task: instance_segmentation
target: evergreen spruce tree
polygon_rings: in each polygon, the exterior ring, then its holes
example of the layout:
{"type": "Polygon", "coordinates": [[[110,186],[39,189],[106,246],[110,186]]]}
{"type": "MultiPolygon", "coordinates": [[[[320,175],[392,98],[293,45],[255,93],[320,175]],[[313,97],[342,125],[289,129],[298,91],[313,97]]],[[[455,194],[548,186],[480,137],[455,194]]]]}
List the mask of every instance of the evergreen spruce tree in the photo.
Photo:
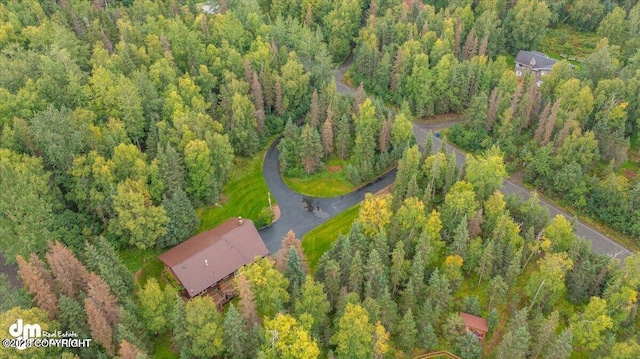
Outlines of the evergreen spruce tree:
{"type": "Polygon", "coordinates": [[[164,197],[162,204],[170,221],[167,226],[167,232],[163,237],[158,240],[157,247],[162,248],[171,247],[181,242],[191,236],[197,229],[200,223],[199,219],[187,195],[182,188],[177,187],[170,195],[164,197]]]}
{"type": "Polygon", "coordinates": [[[185,188],[186,183],[185,180],[185,174],[186,172],[183,160],[179,153],[168,143],[165,147],[158,146],[158,154],[157,156],[159,171],[162,177],[166,190],[166,194],[169,195],[179,188],[185,188]]]}
{"type": "Polygon", "coordinates": [[[302,167],[307,174],[311,174],[323,166],[322,159],[324,154],[320,136],[316,129],[308,124],[303,127],[300,138],[299,157],[300,158],[302,167]]]}
{"type": "Polygon", "coordinates": [[[365,295],[375,299],[379,299],[384,291],[388,291],[389,286],[388,269],[383,263],[377,250],[374,248],[370,253],[365,272],[365,295]]]}
{"type": "Polygon", "coordinates": [[[402,319],[398,324],[397,335],[398,339],[397,341],[401,350],[403,350],[406,354],[410,355],[412,350],[417,343],[418,332],[411,308],[405,314],[402,319]]]}
{"type": "Polygon", "coordinates": [[[249,350],[248,343],[250,342],[249,337],[250,332],[247,329],[242,317],[233,304],[230,304],[229,308],[227,311],[224,321],[224,342],[227,353],[231,359],[247,359],[251,358],[251,354],[249,350]]]}
{"type": "Polygon", "coordinates": [[[455,346],[458,352],[462,358],[469,359],[478,359],[482,358],[482,347],[480,342],[478,338],[473,332],[468,332],[464,334],[457,337],[455,346]]]}
{"type": "Polygon", "coordinates": [[[78,334],[78,337],[89,336],[89,329],[86,314],[81,303],[74,299],[61,294],[59,301],[59,313],[57,318],[61,325],[63,330],[73,331],[78,334]]]}
{"type": "Polygon", "coordinates": [[[436,347],[438,344],[438,339],[433,328],[432,324],[427,322],[421,325],[421,328],[419,332],[419,336],[420,340],[419,341],[421,345],[424,350],[429,351],[436,347]]]}
{"type": "Polygon", "coordinates": [[[299,297],[301,292],[301,288],[305,280],[305,276],[302,268],[300,259],[297,251],[295,247],[291,247],[289,250],[286,265],[285,276],[289,281],[288,291],[293,304],[294,300],[299,297]]]}
{"type": "Polygon", "coordinates": [[[364,267],[362,259],[361,253],[358,249],[353,256],[349,272],[348,282],[347,283],[349,291],[355,293],[360,297],[362,296],[362,291],[364,279],[364,267]]]}
{"type": "Polygon", "coordinates": [[[352,141],[352,131],[350,122],[347,116],[342,116],[338,122],[336,134],[336,138],[334,144],[335,150],[339,157],[343,160],[348,159],[351,153],[352,141]]]}

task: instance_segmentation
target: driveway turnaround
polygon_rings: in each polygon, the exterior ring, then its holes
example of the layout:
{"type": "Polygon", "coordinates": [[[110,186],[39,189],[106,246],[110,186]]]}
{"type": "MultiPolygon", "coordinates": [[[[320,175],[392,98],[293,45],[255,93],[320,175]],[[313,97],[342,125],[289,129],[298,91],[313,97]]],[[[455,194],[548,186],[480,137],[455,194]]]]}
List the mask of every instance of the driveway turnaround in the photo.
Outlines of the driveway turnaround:
{"type": "Polygon", "coordinates": [[[305,196],[293,191],[283,182],[279,169],[278,151],[276,147],[278,140],[274,142],[267,152],[263,166],[264,176],[272,196],[276,197],[281,213],[280,219],[269,227],[263,229],[259,232],[271,254],[275,253],[280,249],[282,240],[289,230],[293,230],[297,238],[301,238],[311,230],[345,210],[362,201],[368,192],[374,193],[393,183],[397,174],[395,169],[383,175],[372,182],[350,193],[340,196],[324,198],[305,196]]]}

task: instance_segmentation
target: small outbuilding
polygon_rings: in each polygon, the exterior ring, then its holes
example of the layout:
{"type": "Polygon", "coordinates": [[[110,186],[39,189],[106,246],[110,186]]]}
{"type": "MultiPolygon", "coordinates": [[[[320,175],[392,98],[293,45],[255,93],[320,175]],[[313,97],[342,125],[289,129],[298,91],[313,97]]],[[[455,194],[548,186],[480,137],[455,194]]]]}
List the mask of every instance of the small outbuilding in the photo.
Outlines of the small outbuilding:
{"type": "Polygon", "coordinates": [[[472,332],[476,334],[480,340],[484,340],[485,335],[489,330],[486,318],[479,317],[468,313],[460,312],[459,314],[463,321],[464,321],[465,327],[466,332],[472,332]]]}
{"type": "Polygon", "coordinates": [[[234,275],[242,266],[253,263],[256,259],[268,256],[268,250],[252,221],[238,217],[229,219],[223,223],[212,229],[201,233],[181,243],[158,257],[165,267],[180,283],[184,287],[187,297],[191,298],[204,293],[210,288],[234,275]]]}

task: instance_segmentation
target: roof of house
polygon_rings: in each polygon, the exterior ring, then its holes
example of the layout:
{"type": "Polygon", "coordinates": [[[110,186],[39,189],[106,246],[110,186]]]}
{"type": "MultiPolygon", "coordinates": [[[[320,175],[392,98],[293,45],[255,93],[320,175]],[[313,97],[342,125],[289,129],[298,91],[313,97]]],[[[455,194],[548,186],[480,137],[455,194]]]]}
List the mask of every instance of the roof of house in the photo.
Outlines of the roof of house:
{"type": "Polygon", "coordinates": [[[254,261],[256,257],[263,257],[268,254],[268,250],[251,220],[232,218],[212,229],[201,233],[189,239],[160,255],[158,257],[166,266],[170,268],[186,290],[189,297],[193,297],[224,278],[233,273],[241,267],[254,261]]]}
{"type": "Polygon", "coordinates": [[[488,332],[488,328],[487,319],[473,315],[468,313],[460,312],[459,315],[463,320],[466,326],[470,327],[470,328],[485,332],[488,332]]]}
{"type": "Polygon", "coordinates": [[[551,69],[558,61],[554,59],[550,58],[545,54],[537,51],[526,51],[520,50],[516,57],[515,62],[523,64],[535,70],[551,69]]]}

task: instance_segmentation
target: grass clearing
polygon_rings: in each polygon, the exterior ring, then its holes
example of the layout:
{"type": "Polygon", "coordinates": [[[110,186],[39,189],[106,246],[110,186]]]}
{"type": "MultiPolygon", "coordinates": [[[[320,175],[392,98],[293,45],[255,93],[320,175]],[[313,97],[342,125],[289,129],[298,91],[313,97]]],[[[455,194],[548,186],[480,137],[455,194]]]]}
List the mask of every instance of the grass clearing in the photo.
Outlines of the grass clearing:
{"type": "Polygon", "coordinates": [[[351,192],[355,190],[356,186],[352,185],[346,178],[345,171],[345,161],[333,156],[328,161],[325,168],[321,171],[305,178],[296,178],[283,176],[284,183],[295,191],[304,195],[316,197],[331,197],[343,195],[351,192]]]}
{"type": "Polygon", "coordinates": [[[165,251],[161,249],[150,248],[144,250],[133,248],[128,248],[119,252],[121,260],[123,261],[123,263],[132,274],[134,274],[142,267],[148,262],[153,260],[154,258],[157,259],[157,255],[165,251]]]}
{"type": "Polygon", "coordinates": [[[305,235],[302,239],[302,247],[307,259],[311,272],[315,272],[317,266],[321,257],[330,247],[340,233],[347,233],[352,223],[358,215],[360,207],[360,203],[346,210],[335,217],[314,229],[305,235]]]}
{"type": "Polygon", "coordinates": [[[565,25],[558,25],[557,27],[548,29],[540,47],[540,51],[546,53],[551,57],[558,59],[562,59],[562,55],[566,55],[567,60],[575,65],[581,64],[578,60],[588,56],[595,49],[596,45],[600,38],[596,33],[581,32],[571,26],[565,25]]]}
{"type": "MultiPolygon", "coordinates": [[[[269,189],[264,178],[262,169],[265,153],[275,139],[275,135],[267,141],[267,143],[260,152],[249,158],[236,158],[234,161],[234,169],[230,177],[230,181],[224,186],[223,193],[226,202],[219,204],[200,208],[196,211],[201,222],[198,233],[210,229],[223,222],[228,218],[240,216],[254,220],[258,218],[259,213],[261,209],[269,205],[268,198],[269,189]]],[[[275,198],[271,197],[272,203],[276,204],[275,198]]]]}
{"type": "Polygon", "coordinates": [[[171,350],[171,345],[173,342],[170,334],[168,332],[157,337],[152,338],[153,344],[153,357],[157,359],[177,359],[181,356],[171,350]]]}

